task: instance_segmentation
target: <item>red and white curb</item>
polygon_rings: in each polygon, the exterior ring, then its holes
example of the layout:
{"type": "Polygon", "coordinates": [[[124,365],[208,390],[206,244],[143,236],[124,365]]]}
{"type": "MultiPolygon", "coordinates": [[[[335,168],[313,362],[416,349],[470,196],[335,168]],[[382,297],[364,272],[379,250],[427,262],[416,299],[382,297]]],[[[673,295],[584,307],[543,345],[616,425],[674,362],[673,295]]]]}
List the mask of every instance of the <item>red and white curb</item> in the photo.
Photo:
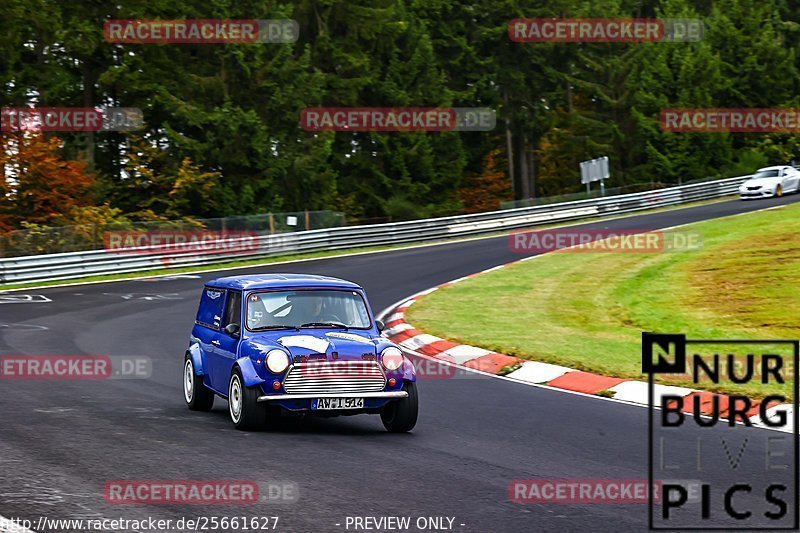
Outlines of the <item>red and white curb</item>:
{"type": "MultiPolygon", "coordinates": [[[[442,288],[484,273],[494,271],[517,262],[529,260],[539,256],[531,256],[460,278],[414,294],[389,310],[385,315],[385,328],[382,335],[409,351],[457,366],[480,372],[504,377],[531,385],[552,387],[569,391],[643,405],[648,405],[648,382],[611,377],[544,362],[526,360],[477,347],[458,343],[422,332],[405,320],[405,311],[420,298],[442,288]]],[[[692,413],[694,396],[698,396],[702,415],[710,414],[714,394],[710,392],[668,385],[654,384],[654,403],[659,406],[664,395],[683,397],[684,412],[692,413]]],[[[792,420],[793,408],[792,404],[779,404],[766,409],[767,416],[772,419],[777,411],[786,411],[787,424],[779,428],[768,428],[786,432],[793,432],[792,420]]],[[[758,415],[759,401],[754,399],[747,415],[754,426],[767,427],[758,415]]],[[[720,418],[727,418],[727,396],[720,395],[720,418]]]]}

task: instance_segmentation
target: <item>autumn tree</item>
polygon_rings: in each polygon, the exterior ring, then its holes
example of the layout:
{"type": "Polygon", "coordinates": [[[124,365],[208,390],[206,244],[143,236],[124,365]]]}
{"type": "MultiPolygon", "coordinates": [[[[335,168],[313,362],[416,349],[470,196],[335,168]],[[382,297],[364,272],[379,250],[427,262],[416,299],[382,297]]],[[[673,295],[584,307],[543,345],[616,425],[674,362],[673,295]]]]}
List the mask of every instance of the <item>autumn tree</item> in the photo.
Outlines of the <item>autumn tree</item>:
{"type": "Polygon", "coordinates": [[[503,165],[499,160],[501,153],[500,148],[488,153],[484,160],[483,170],[480,174],[468,175],[466,181],[466,185],[457,191],[465,212],[470,213],[497,210],[500,202],[514,199],[511,185],[504,172],[503,165]]]}
{"type": "Polygon", "coordinates": [[[69,215],[81,207],[95,205],[93,196],[95,180],[92,174],[86,171],[85,162],[65,159],[61,156],[62,143],[59,138],[34,131],[18,132],[0,132],[0,166],[3,170],[3,195],[0,207],[0,226],[7,228],[18,228],[22,222],[37,224],[49,224],[58,219],[62,223],[69,220],[69,215]]]}
{"type": "Polygon", "coordinates": [[[140,220],[154,220],[179,219],[185,217],[213,217],[222,200],[231,193],[222,190],[220,186],[220,173],[204,170],[187,156],[179,164],[175,164],[162,149],[147,139],[131,137],[131,148],[124,158],[125,162],[124,167],[125,175],[116,186],[112,197],[114,204],[120,206],[133,218],[140,220]]]}

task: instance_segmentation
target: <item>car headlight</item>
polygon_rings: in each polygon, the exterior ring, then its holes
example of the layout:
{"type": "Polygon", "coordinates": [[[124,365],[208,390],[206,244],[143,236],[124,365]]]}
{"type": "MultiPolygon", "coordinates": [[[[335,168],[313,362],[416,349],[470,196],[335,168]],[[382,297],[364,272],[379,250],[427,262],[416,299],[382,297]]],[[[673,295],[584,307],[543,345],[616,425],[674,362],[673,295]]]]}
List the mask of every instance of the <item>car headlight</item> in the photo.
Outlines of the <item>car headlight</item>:
{"type": "Polygon", "coordinates": [[[269,352],[266,357],[266,365],[270,372],[277,374],[284,372],[290,363],[289,357],[283,350],[275,349],[269,352]]]}
{"type": "Polygon", "coordinates": [[[388,347],[381,352],[381,360],[384,367],[388,370],[393,371],[399,369],[402,365],[404,361],[404,358],[401,351],[397,348],[393,347],[388,347]]]}

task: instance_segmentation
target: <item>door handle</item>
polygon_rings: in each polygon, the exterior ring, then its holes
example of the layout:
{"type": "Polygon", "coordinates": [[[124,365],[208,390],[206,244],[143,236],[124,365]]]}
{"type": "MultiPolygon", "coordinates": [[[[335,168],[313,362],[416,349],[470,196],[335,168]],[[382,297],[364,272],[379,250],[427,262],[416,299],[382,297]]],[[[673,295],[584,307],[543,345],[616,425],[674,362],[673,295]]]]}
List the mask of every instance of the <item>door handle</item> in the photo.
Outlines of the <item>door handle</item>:
{"type": "Polygon", "coordinates": [[[212,340],[211,343],[212,344],[216,346],[220,346],[220,341],[218,340],[212,340]]]}

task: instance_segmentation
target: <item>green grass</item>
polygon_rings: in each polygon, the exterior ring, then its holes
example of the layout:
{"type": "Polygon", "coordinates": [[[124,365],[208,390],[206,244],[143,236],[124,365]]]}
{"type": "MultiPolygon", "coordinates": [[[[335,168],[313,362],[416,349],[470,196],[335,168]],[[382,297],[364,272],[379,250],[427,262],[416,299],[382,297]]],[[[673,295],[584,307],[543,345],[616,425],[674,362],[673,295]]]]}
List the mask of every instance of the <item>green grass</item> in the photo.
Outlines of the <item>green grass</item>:
{"type": "MultiPolygon", "coordinates": [[[[618,377],[641,379],[641,331],[684,333],[690,338],[800,339],[800,203],[782,208],[699,223],[673,230],[699,232],[704,239],[701,250],[663,253],[574,253],[567,251],[548,254],[442,288],[415,303],[407,313],[409,322],[427,333],[531,360],[543,361],[618,377]]],[[[739,386],[708,383],[694,385],[688,380],[671,379],[668,383],[721,391],[739,391],[759,398],[774,388],[755,383],[739,386]]],[[[789,396],[789,386],[778,387],[789,396]]]]}
{"type": "MultiPolygon", "coordinates": [[[[175,275],[192,272],[217,271],[223,269],[253,267],[291,261],[301,261],[355,253],[385,251],[410,247],[415,245],[401,244],[399,245],[379,246],[355,248],[346,250],[338,250],[280,256],[269,258],[231,261],[199,266],[154,269],[127,273],[88,276],[72,279],[48,281],[40,281],[0,284],[0,290],[20,289],[85,283],[123,280],[141,277],[165,275],[175,275]]],[[[646,211],[652,213],[697,206],[731,200],[732,196],[675,206],[660,208],[646,211]]],[[[435,241],[426,244],[444,243],[459,240],[467,240],[501,235],[506,232],[499,232],[475,237],[460,237],[435,241]]],[[[566,223],[541,226],[537,228],[558,227],[575,222],[566,223]]],[[[600,218],[581,220],[581,223],[591,222],[600,218]]],[[[625,216],[636,216],[643,213],[632,213],[625,216]]]]}

